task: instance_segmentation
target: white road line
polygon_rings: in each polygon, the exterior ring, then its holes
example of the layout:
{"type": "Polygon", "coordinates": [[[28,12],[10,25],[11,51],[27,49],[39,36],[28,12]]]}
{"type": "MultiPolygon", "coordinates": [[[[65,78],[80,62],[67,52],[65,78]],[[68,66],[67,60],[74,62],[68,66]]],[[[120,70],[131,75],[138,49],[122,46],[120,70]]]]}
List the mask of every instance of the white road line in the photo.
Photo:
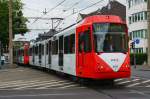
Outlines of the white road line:
{"type": "Polygon", "coordinates": [[[9,86],[12,85],[10,86],[16,85],[29,83],[39,82],[41,80],[33,80],[31,81],[21,81],[10,83],[5,83],[0,85],[0,87],[6,86],[4,87],[9,86]]]}
{"type": "Polygon", "coordinates": [[[117,82],[125,79],[116,79],[115,82],[117,82]]]}
{"type": "Polygon", "coordinates": [[[15,98],[21,97],[19,98],[24,97],[31,97],[44,96],[67,96],[78,95],[78,93],[61,93],[63,94],[59,93],[55,93],[57,94],[38,94],[24,95],[6,95],[8,96],[4,95],[1,95],[0,98],[14,98],[17,97],[15,98]]]}
{"type": "Polygon", "coordinates": [[[123,84],[136,81],[141,80],[139,79],[133,79],[135,80],[130,80],[118,83],[116,84],[123,84]]]}
{"type": "Polygon", "coordinates": [[[25,80],[21,80],[13,81],[10,79],[6,79],[9,81],[4,81],[4,78],[2,82],[0,82],[0,87],[2,83],[3,85],[5,82],[5,84],[13,82],[22,81],[28,81],[41,80],[48,78],[46,77],[40,77],[38,78],[34,78],[25,80]]]}
{"type": "Polygon", "coordinates": [[[78,84],[73,84],[75,85],[70,85],[62,87],[57,87],[60,88],[66,88],[79,86],[78,84]]]}
{"type": "Polygon", "coordinates": [[[144,81],[141,83],[145,83],[150,82],[150,78],[149,80],[144,81]]]}
{"type": "Polygon", "coordinates": [[[132,87],[140,84],[142,83],[133,83],[135,84],[131,84],[125,87],[132,87]]]}
{"type": "MultiPolygon", "coordinates": [[[[15,89],[21,89],[33,87],[43,86],[44,84],[44,86],[53,84],[58,83],[67,82],[65,81],[55,81],[57,82],[52,82],[39,84],[34,85],[36,84],[32,85],[29,85],[16,88],[12,88],[15,89]]],[[[34,89],[36,89],[35,87],[34,89]]]]}
{"type": "Polygon", "coordinates": [[[119,84],[124,84],[132,81],[123,81],[125,82],[116,83],[119,84]]]}
{"type": "Polygon", "coordinates": [[[131,87],[142,84],[150,82],[150,80],[145,80],[147,81],[142,81],[141,83],[137,83],[131,84],[125,87],[131,87]]]}
{"type": "Polygon", "coordinates": [[[75,82],[68,82],[66,83],[58,84],[46,86],[44,87],[34,88],[37,89],[45,89],[50,87],[59,86],[67,84],[73,84],[75,82]]]}
{"type": "Polygon", "coordinates": [[[21,82],[25,80],[16,80],[14,81],[10,81],[4,82],[0,82],[0,86],[3,84],[8,84],[12,83],[21,82]]]}
{"type": "Polygon", "coordinates": [[[27,86],[31,85],[29,86],[33,85],[37,84],[35,85],[43,83],[52,82],[57,81],[55,80],[45,81],[41,81],[37,80],[39,81],[35,81],[25,82],[20,83],[10,84],[5,86],[1,86],[0,88],[14,87],[22,86],[29,85],[27,86]]]}

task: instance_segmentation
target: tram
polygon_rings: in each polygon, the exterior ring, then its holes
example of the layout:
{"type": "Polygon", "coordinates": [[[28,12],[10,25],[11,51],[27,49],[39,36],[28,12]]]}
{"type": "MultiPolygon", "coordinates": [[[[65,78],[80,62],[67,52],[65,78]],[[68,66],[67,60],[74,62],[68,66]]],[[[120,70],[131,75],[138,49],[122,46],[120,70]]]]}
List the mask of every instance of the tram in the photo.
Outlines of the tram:
{"type": "MultiPolygon", "coordinates": [[[[75,25],[64,30],[54,35],[50,38],[46,40],[36,42],[30,45],[28,49],[29,53],[28,56],[29,60],[27,60],[30,65],[33,66],[45,68],[51,70],[58,72],[64,73],[69,75],[81,78],[100,79],[110,79],[125,78],[129,78],[131,74],[130,61],[130,57],[128,43],[128,31],[126,23],[119,17],[118,16],[110,15],[93,15],[95,16],[91,16],[87,17],[79,23],[75,24],[75,25]]],[[[21,57],[22,53],[18,55],[21,57]]],[[[20,62],[19,60],[18,63],[20,62]]]]}

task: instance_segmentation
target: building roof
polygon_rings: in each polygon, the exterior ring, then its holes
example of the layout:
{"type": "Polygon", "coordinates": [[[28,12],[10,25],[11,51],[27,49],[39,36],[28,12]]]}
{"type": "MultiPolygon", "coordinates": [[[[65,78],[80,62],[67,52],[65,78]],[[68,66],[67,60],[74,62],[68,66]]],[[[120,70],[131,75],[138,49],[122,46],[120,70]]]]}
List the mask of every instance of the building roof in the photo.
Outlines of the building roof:
{"type": "Polygon", "coordinates": [[[82,14],[80,13],[77,20],[80,21],[86,17],[88,16],[95,15],[116,15],[121,17],[123,21],[127,22],[126,21],[126,6],[122,4],[117,1],[114,0],[112,1],[106,6],[101,9],[99,9],[91,13],[87,14],[82,14]]]}

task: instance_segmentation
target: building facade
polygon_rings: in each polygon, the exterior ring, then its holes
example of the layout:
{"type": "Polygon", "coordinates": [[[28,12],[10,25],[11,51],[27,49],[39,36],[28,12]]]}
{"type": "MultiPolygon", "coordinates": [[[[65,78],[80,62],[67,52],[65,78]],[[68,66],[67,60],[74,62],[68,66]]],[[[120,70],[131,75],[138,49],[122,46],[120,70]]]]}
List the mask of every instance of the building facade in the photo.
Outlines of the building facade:
{"type": "MultiPolygon", "coordinates": [[[[147,22],[148,18],[147,9],[148,9],[147,4],[148,0],[127,0],[127,6],[126,11],[127,9],[126,13],[127,17],[125,18],[127,18],[127,22],[129,30],[130,42],[135,42],[135,52],[138,53],[147,53],[148,51],[148,28],[147,30],[148,26],[148,20],[147,22]]],[[[133,49],[131,49],[131,54],[133,51],[133,49]]]]}

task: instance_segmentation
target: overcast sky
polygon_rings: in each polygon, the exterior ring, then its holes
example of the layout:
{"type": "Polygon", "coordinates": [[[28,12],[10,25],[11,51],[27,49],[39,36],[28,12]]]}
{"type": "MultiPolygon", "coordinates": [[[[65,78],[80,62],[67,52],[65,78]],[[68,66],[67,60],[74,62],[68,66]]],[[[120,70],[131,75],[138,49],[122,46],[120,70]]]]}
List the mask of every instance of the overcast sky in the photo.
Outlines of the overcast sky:
{"type": "MultiPolygon", "coordinates": [[[[109,0],[22,0],[22,1],[24,4],[23,10],[24,16],[29,17],[42,17],[40,16],[47,18],[58,17],[62,18],[67,17],[64,20],[59,27],[60,28],[64,28],[64,27],[69,25],[75,22],[76,22],[77,14],[72,15],[68,17],[67,16],[73,13],[74,12],[78,12],[82,9],[88,7],[88,6],[93,4],[97,2],[100,2],[95,5],[79,13],[89,13],[98,9],[99,8],[101,8],[107,4],[109,0]],[[45,15],[44,16],[42,12],[43,12],[46,7],[46,11],[48,11],[50,12],[45,15]],[[54,9],[52,11],[52,7],[53,8],[61,2],[63,2],[63,3],[54,9]]],[[[30,19],[29,18],[29,22],[27,24],[28,28],[31,29],[50,29],[51,27],[51,21],[45,20],[39,20],[35,22],[34,21],[36,20],[30,19]]],[[[39,33],[42,33],[47,31],[49,30],[31,30],[30,32],[25,34],[25,36],[28,40],[33,39],[37,37],[39,33]]],[[[126,5],[126,0],[116,0],[125,5],[126,5]]]]}

